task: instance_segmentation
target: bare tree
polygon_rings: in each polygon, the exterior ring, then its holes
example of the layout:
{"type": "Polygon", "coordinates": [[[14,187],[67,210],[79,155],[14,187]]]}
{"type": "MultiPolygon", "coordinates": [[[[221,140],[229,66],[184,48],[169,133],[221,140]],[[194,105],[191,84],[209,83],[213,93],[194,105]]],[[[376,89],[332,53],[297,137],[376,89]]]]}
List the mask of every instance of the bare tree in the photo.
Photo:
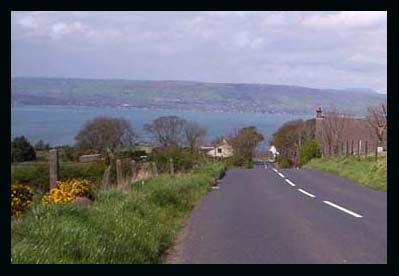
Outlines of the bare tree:
{"type": "Polygon", "coordinates": [[[183,131],[187,121],[176,116],[163,116],[165,117],[160,117],[156,119],[151,123],[144,126],[144,130],[148,131],[152,135],[154,140],[162,146],[167,147],[173,145],[181,145],[183,142],[184,135],[183,131]]]}
{"type": "Polygon", "coordinates": [[[117,149],[133,146],[134,142],[136,136],[133,131],[131,125],[126,119],[120,118],[113,118],[100,117],[87,122],[81,129],[75,138],[77,147],[81,150],[99,152],[104,152],[108,149],[113,151],[117,149]]]}
{"type": "Polygon", "coordinates": [[[191,151],[193,152],[198,145],[198,144],[201,140],[201,139],[205,137],[207,132],[206,128],[202,127],[198,123],[194,122],[187,122],[184,127],[184,134],[186,142],[191,151]]]}
{"type": "Polygon", "coordinates": [[[330,156],[338,153],[339,149],[339,145],[344,142],[345,133],[347,133],[350,122],[345,114],[341,113],[334,109],[334,110],[324,113],[326,114],[322,122],[321,127],[321,141],[323,145],[322,151],[325,156],[330,156]]]}
{"type": "Polygon", "coordinates": [[[382,104],[378,106],[370,106],[368,109],[368,113],[367,118],[369,126],[374,130],[380,144],[380,145],[383,144],[384,140],[384,135],[387,128],[387,108],[386,104],[382,104]]]}

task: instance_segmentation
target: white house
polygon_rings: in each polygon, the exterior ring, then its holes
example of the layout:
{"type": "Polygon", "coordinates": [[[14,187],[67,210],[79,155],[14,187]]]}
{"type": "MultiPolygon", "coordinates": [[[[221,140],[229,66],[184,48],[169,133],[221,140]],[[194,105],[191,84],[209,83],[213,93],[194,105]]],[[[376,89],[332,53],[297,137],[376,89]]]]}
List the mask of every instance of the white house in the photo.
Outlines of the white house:
{"type": "Polygon", "coordinates": [[[274,145],[272,145],[269,150],[273,155],[273,156],[275,159],[278,154],[279,156],[279,153],[274,145]]]}
{"type": "Polygon", "coordinates": [[[205,152],[208,156],[218,158],[225,158],[232,157],[233,155],[233,149],[226,139],[223,139],[222,142],[215,146],[216,147],[210,146],[204,146],[200,147],[200,150],[205,152]]]}

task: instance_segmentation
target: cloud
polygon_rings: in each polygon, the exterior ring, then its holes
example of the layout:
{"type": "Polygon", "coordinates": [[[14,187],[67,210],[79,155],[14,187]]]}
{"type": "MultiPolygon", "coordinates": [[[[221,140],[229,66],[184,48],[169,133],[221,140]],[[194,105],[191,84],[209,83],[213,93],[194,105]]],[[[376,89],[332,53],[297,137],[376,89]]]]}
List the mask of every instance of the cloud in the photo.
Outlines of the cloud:
{"type": "Polygon", "coordinates": [[[263,12],[259,11],[165,12],[11,12],[12,68],[12,75],[68,76],[77,77],[151,79],[181,79],[217,82],[244,82],[297,84],[314,87],[344,87],[361,86],[386,91],[386,61],[387,49],[386,12],[317,12],[283,11],[263,12]]]}
{"type": "Polygon", "coordinates": [[[385,22],[386,25],[387,11],[344,11],[331,14],[322,14],[309,16],[304,18],[303,23],[306,26],[310,26],[320,28],[328,27],[327,28],[341,27],[358,28],[371,27],[385,22]]]}

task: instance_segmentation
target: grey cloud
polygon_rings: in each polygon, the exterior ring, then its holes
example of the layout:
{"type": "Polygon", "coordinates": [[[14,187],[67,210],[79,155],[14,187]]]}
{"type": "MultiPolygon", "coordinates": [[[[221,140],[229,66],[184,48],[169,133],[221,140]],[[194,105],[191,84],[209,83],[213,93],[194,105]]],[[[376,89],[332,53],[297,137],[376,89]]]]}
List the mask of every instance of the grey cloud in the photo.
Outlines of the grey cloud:
{"type": "Polygon", "coordinates": [[[101,78],[168,79],[225,82],[281,83],[334,88],[362,86],[386,91],[386,55],[387,49],[386,12],[292,12],[12,12],[12,74],[30,76],[55,76],[101,78]]]}

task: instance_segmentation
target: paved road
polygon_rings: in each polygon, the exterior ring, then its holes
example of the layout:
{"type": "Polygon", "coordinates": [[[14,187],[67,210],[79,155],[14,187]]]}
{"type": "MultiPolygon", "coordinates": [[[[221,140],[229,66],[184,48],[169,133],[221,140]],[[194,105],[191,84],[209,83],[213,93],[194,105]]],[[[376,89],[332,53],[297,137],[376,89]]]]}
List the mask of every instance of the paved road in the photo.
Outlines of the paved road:
{"type": "Polygon", "coordinates": [[[341,178],[311,170],[303,169],[275,170],[270,163],[267,168],[262,164],[251,170],[239,169],[229,170],[218,189],[212,190],[207,196],[194,210],[175,250],[172,262],[177,263],[309,263],[387,263],[387,202],[386,193],[378,192],[362,188],[341,178]]]}

